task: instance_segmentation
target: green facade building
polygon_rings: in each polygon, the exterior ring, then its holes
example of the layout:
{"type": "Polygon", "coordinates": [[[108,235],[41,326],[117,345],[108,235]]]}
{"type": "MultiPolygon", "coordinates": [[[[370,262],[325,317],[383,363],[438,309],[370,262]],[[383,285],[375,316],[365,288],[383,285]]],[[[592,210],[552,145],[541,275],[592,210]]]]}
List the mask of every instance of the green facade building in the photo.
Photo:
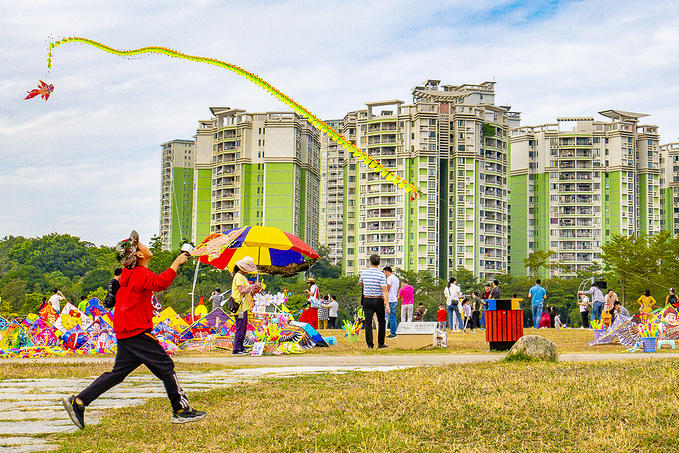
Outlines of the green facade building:
{"type": "Polygon", "coordinates": [[[409,195],[350,157],[344,162],[344,253],[342,264],[344,273],[356,273],[368,266],[368,257],[375,252],[381,255],[383,265],[419,271],[423,270],[446,279],[456,269],[463,267],[484,278],[507,271],[508,197],[507,187],[508,165],[508,130],[518,124],[519,116],[507,107],[494,105],[494,81],[475,85],[441,85],[439,80],[428,80],[424,85],[413,88],[413,104],[407,105],[398,99],[365,104],[367,108],[348,113],[343,120],[342,134],[399,176],[422,188],[423,197],[412,201],[409,195]]]}
{"type": "Polygon", "coordinates": [[[193,196],[195,153],[195,141],[178,139],[161,144],[161,183],[160,206],[160,227],[159,234],[165,249],[176,250],[180,248],[183,243],[192,241],[193,196]]]}
{"type": "Polygon", "coordinates": [[[318,131],[303,118],[291,112],[248,113],[242,110],[225,107],[211,107],[214,117],[209,128],[212,140],[210,232],[223,232],[233,228],[248,225],[272,226],[294,234],[314,248],[318,246],[319,205],[320,201],[320,144],[318,131]]]}
{"type": "Polygon", "coordinates": [[[511,165],[510,188],[511,192],[510,269],[514,275],[526,275],[528,271],[523,261],[534,251],[553,251],[552,263],[562,265],[551,270],[542,269],[542,274],[556,276],[574,276],[578,270],[586,270],[594,264],[601,264],[601,247],[615,235],[629,235],[641,232],[651,234],[659,232],[661,224],[659,139],[656,126],[638,124],[640,118],[648,115],[616,110],[607,110],[599,113],[611,121],[596,121],[590,117],[558,118],[556,123],[532,127],[524,126],[511,130],[511,165]]]}
{"type": "Polygon", "coordinates": [[[661,188],[661,230],[671,232],[674,237],[679,237],[679,142],[672,142],[660,146],[661,188]]]}

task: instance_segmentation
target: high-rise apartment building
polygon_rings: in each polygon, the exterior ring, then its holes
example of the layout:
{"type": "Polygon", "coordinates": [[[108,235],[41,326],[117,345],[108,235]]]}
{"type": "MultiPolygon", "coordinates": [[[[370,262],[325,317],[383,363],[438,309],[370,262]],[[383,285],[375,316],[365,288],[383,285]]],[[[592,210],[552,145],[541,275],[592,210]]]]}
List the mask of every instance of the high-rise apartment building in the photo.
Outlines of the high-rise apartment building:
{"type": "Polygon", "coordinates": [[[679,141],[660,145],[660,160],[661,174],[660,178],[661,196],[661,229],[672,233],[675,237],[679,236],[679,141]]]}
{"type": "Polygon", "coordinates": [[[412,90],[414,104],[406,105],[400,100],[366,103],[367,108],[347,114],[342,123],[342,134],[386,167],[419,186],[423,192],[422,198],[411,200],[409,195],[371,170],[349,158],[344,161],[344,243],[343,270],[347,273],[355,273],[366,267],[371,253],[379,253],[382,257],[382,264],[412,270],[425,270],[445,278],[455,269],[463,267],[484,278],[507,271],[508,197],[507,188],[508,162],[508,130],[517,125],[520,117],[507,106],[494,106],[494,81],[475,85],[441,85],[439,80],[430,80],[412,90]]]}
{"type": "Polygon", "coordinates": [[[164,248],[174,250],[180,248],[183,242],[192,240],[193,190],[194,177],[195,147],[194,141],[177,139],[161,144],[161,185],[160,208],[160,228],[159,233],[164,248]]]}
{"type": "MultiPolygon", "coordinates": [[[[345,157],[345,152],[344,148],[324,134],[321,134],[320,151],[321,172],[320,183],[320,206],[319,243],[328,247],[329,251],[328,259],[333,264],[340,264],[343,253],[343,191],[344,179],[342,163],[345,157]]],[[[327,124],[341,133],[342,129],[342,120],[325,120],[327,124]]]]}
{"type": "Polygon", "coordinates": [[[640,232],[652,234],[660,231],[660,189],[659,138],[656,125],[638,125],[639,119],[648,115],[617,110],[606,110],[599,113],[611,121],[596,121],[591,117],[557,118],[557,123],[514,128],[511,132],[511,272],[518,275],[525,275],[527,270],[523,261],[531,252],[553,250],[557,254],[552,258],[566,267],[550,271],[552,275],[573,276],[577,270],[586,269],[594,263],[600,264],[601,246],[615,235],[628,235],[640,232]]]}
{"type": "Polygon", "coordinates": [[[221,107],[211,107],[214,118],[211,122],[201,122],[198,132],[198,138],[212,136],[211,197],[210,232],[221,232],[244,225],[262,225],[276,227],[296,235],[315,249],[318,245],[319,234],[320,160],[320,145],[319,132],[306,120],[292,112],[249,113],[244,110],[221,107]]]}
{"type": "Polygon", "coordinates": [[[195,136],[195,146],[193,200],[192,237],[194,242],[199,243],[211,233],[211,213],[212,179],[213,155],[213,132],[215,119],[199,121],[199,127],[195,136]]]}

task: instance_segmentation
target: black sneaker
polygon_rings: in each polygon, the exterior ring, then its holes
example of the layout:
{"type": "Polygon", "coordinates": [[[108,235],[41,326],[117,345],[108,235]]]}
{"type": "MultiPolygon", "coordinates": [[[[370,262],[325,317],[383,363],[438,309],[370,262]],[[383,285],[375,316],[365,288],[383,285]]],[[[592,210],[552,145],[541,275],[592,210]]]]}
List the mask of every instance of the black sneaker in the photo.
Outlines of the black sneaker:
{"type": "Polygon", "coordinates": [[[391,334],[386,337],[388,338],[395,338],[398,336],[395,334],[391,334]]]}
{"type": "Polygon", "coordinates": [[[181,411],[177,411],[173,412],[171,423],[180,424],[188,423],[198,421],[202,419],[206,416],[206,412],[194,410],[193,408],[188,408],[181,411]]]}
{"type": "Polygon", "coordinates": [[[62,402],[70,418],[75,425],[80,429],[84,429],[85,425],[84,418],[84,414],[85,406],[76,403],[76,398],[73,394],[72,396],[62,398],[62,402]]]}
{"type": "Polygon", "coordinates": [[[388,348],[388,345],[378,345],[378,349],[388,348]]]}

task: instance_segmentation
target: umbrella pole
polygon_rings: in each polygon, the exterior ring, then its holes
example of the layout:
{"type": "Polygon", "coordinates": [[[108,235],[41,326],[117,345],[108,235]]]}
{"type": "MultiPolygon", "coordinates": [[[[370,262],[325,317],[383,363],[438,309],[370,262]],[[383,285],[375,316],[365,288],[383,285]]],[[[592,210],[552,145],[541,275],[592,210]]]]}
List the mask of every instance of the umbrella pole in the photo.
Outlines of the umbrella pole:
{"type": "Polygon", "coordinates": [[[194,272],[194,276],[191,295],[191,316],[193,321],[195,322],[194,317],[194,312],[195,294],[195,290],[197,281],[197,277],[200,263],[200,260],[196,260],[196,267],[194,272]]]}

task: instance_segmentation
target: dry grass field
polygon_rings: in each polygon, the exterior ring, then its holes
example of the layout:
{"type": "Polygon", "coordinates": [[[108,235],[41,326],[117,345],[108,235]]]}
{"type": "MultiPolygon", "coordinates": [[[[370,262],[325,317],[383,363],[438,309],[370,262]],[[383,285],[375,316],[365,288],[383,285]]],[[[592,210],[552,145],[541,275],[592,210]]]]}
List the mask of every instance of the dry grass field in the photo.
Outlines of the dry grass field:
{"type": "Polygon", "coordinates": [[[77,433],[59,436],[63,452],[104,451],[172,452],[177,451],[266,451],[270,452],[329,451],[355,452],[396,451],[400,452],[441,451],[492,452],[594,451],[601,452],[636,451],[677,451],[676,388],[678,359],[585,363],[492,363],[415,368],[386,372],[353,372],[341,375],[326,374],[287,379],[273,379],[190,395],[194,406],[210,412],[204,421],[182,426],[170,425],[166,399],[154,399],[141,406],[112,412],[101,424],[77,433]]]}

